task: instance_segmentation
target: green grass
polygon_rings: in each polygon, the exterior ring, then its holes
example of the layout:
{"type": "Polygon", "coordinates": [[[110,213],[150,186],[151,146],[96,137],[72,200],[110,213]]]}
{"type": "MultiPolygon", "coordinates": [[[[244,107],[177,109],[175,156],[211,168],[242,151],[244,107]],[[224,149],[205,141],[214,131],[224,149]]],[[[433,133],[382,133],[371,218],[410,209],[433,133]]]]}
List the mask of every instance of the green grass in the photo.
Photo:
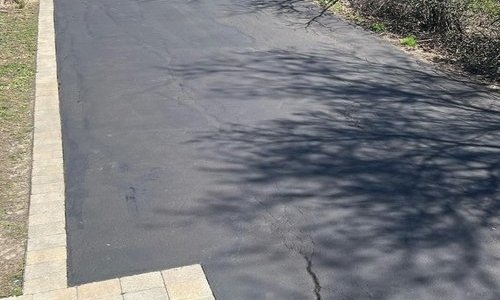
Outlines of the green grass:
{"type": "Polygon", "coordinates": [[[415,37],[413,36],[409,36],[402,38],[400,41],[401,45],[412,48],[417,46],[417,41],[415,37]]]}
{"type": "Polygon", "coordinates": [[[383,23],[375,22],[377,23],[373,23],[370,27],[370,28],[372,31],[377,33],[384,32],[386,29],[385,25],[383,23]]]}
{"type": "Polygon", "coordinates": [[[29,173],[31,161],[32,111],[34,92],[35,65],[38,5],[36,1],[27,2],[19,0],[13,3],[0,13],[0,160],[0,238],[2,249],[7,250],[8,254],[0,257],[0,297],[22,295],[22,277],[24,265],[24,255],[27,232],[27,210],[29,198],[29,173]]]}
{"type": "Polygon", "coordinates": [[[477,13],[483,13],[489,15],[493,17],[500,17],[500,1],[496,0],[471,0],[469,6],[469,8],[472,12],[477,13]]]}
{"type": "Polygon", "coordinates": [[[335,13],[339,13],[343,12],[345,8],[343,3],[340,1],[339,1],[333,5],[330,9],[331,11],[335,13]]]}
{"type": "MultiPolygon", "coordinates": [[[[343,2],[342,1],[338,1],[332,5],[329,9],[331,12],[336,13],[341,13],[345,10],[345,6],[343,2]]],[[[330,0],[318,0],[319,4],[323,6],[329,5],[330,4],[330,0]]]]}

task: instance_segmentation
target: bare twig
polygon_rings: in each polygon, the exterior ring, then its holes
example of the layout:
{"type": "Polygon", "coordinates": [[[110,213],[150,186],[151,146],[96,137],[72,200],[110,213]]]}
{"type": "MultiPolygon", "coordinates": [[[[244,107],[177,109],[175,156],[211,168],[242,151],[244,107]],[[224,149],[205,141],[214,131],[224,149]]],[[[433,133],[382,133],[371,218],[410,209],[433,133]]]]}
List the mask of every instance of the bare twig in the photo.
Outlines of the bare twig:
{"type": "Polygon", "coordinates": [[[317,15],[309,20],[306,24],[306,28],[309,27],[312,23],[318,21],[316,20],[320,18],[332,7],[340,0],[330,0],[327,4],[323,5],[323,8],[321,12],[317,15]]]}

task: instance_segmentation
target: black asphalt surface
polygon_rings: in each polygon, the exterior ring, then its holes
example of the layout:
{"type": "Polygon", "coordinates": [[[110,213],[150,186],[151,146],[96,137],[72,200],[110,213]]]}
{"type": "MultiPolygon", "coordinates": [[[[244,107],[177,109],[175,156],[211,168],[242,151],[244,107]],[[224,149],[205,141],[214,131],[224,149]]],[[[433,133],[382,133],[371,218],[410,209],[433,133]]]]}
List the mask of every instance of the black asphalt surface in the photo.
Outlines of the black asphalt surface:
{"type": "Polygon", "coordinates": [[[313,6],[297,1],[206,0],[55,0],[58,68],[62,109],[69,253],[69,281],[73,285],[201,262],[217,299],[500,299],[500,177],[500,112],[498,95],[456,79],[449,79],[376,37],[330,16],[306,29],[304,23],[318,12],[313,6]]]}

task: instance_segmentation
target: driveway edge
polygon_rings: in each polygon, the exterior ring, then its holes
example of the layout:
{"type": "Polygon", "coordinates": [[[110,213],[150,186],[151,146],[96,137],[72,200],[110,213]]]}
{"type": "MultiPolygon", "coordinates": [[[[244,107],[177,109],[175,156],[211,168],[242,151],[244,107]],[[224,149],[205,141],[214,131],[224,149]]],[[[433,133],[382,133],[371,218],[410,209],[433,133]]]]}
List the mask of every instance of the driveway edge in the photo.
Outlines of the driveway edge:
{"type": "Polygon", "coordinates": [[[28,237],[24,277],[23,296],[3,299],[135,299],[167,299],[174,300],[215,299],[202,268],[199,264],[166,270],[130,276],[86,284],[75,287],[67,287],[67,250],[65,208],[65,191],[61,124],[58,89],[53,0],[39,0],[39,6],[36,84],[34,118],[33,157],[28,225],[28,237]]]}

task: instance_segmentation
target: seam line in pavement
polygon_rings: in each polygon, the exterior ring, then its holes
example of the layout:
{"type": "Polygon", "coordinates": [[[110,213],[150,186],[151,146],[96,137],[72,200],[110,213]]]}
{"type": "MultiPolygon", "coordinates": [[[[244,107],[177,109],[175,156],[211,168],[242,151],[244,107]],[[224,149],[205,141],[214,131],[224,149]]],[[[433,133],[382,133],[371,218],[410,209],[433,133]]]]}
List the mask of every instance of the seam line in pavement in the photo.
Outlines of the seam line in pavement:
{"type": "Polygon", "coordinates": [[[23,296],[2,299],[32,300],[119,299],[125,300],[152,299],[183,300],[206,299],[215,299],[200,264],[129,276],[80,285],[75,287],[67,287],[67,240],[65,208],[65,191],[61,126],[58,89],[53,0],[39,0],[37,55],[36,65],[33,149],[30,201],[28,220],[28,236],[25,260],[23,296]],[[151,283],[154,278],[158,279],[156,283],[151,283]],[[64,239],[60,238],[64,232],[64,239]]]}

